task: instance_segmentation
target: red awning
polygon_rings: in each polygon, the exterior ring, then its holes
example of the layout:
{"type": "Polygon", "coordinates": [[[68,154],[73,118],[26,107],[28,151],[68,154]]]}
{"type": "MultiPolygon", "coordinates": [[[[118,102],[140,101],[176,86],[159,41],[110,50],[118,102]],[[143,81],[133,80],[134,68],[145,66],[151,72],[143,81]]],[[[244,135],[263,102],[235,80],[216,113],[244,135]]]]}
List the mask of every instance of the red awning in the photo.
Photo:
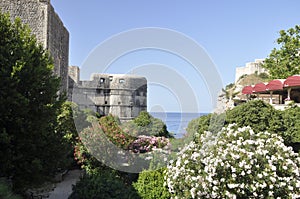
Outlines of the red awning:
{"type": "Polygon", "coordinates": [[[253,88],[253,92],[255,93],[266,92],[266,84],[264,83],[257,83],[259,84],[255,84],[255,86],[253,88]]]}
{"type": "Polygon", "coordinates": [[[242,94],[252,94],[253,92],[253,87],[251,86],[245,86],[242,90],[242,94]]]}
{"type": "Polygon", "coordinates": [[[270,81],[266,86],[266,90],[273,91],[278,90],[282,90],[283,88],[283,84],[285,80],[286,79],[277,79],[270,81]]]}
{"type": "Polygon", "coordinates": [[[289,77],[284,81],[284,82],[283,86],[286,87],[300,86],[300,75],[294,75],[289,77]]]}

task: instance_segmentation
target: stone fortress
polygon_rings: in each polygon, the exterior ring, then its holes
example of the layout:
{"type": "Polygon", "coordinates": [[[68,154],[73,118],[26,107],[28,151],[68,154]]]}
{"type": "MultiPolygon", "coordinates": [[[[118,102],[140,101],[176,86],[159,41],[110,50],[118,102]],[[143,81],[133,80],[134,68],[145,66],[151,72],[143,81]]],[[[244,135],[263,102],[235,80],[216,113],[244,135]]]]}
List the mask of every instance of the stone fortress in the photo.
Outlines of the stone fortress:
{"type": "Polygon", "coordinates": [[[69,32],[65,27],[59,16],[55,13],[54,9],[49,0],[0,0],[0,8],[3,13],[10,13],[11,21],[17,17],[21,18],[22,22],[28,25],[37,39],[50,53],[53,58],[54,64],[54,74],[60,77],[62,81],[61,86],[61,91],[68,93],[68,99],[78,104],[81,109],[88,108],[99,113],[101,115],[107,115],[110,113],[119,117],[121,121],[130,120],[137,116],[142,111],[147,110],[147,82],[146,78],[140,76],[120,74],[116,75],[108,74],[93,74],[90,81],[81,81],[79,67],[73,66],[69,66],[69,32]]]}
{"type": "Polygon", "coordinates": [[[256,73],[259,74],[263,73],[267,73],[267,70],[261,67],[261,65],[264,61],[264,59],[255,59],[255,61],[254,62],[250,62],[246,63],[246,65],[242,67],[238,67],[236,68],[235,77],[235,83],[237,83],[240,78],[244,75],[248,75],[256,73]]]}
{"type": "Polygon", "coordinates": [[[87,108],[99,113],[101,115],[106,115],[110,114],[119,116],[121,122],[130,120],[138,116],[141,111],[147,111],[147,81],[145,77],[127,74],[92,74],[90,80],[80,81],[80,69],[76,66],[69,66],[69,76],[70,80],[69,87],[69,99],[77,104],[81,110],[87,108]]]}
{"type": "Polygon", "coordinates": [[[5,13],[9,12],[11,19],[13,20],[17,17],[21,18],[22,22],[28,25],[39,42],[49,51],[53,58],[54,64],[54,74],[61,77],[62,84],[61,85],[61,91],[67,91],[68,87],[68,79],[69,45],[69,32],[64,26],[58,15],[55,13],[54,9],[50,3],[50,0],[0,0],[0,7],[2,12],[5,13]]]}

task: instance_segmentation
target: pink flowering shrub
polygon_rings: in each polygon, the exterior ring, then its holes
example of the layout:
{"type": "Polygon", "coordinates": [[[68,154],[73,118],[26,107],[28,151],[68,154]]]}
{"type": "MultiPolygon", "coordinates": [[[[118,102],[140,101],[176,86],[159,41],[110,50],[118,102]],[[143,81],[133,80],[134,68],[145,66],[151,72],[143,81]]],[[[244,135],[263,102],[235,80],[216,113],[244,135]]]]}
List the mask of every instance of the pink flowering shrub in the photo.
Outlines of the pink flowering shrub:
{"type": "Polygon", "coordinates": [[[162,148],[166,148],[170,145],[169,140],[168,138],[162,137],[145,136],[141,135],[143,136],[138,136],[137,139],[132,142],[129,147],[129,150],[131,150],[135,153],[144,153],[152,151],[153,149],[162,148]]]}
{"type": "MultiPolygon", "coordinates": [[[[116,120],[112,115],[100,118],[98,123],[95,123],[91,126],[81,131],[77,140],[77,142],[74,148],[74,156],[76,161],[85,169],[92,169],[102,165],[101,163],[112,166],[117,169],[119,164],[127,163],[133,165],[138,153],[143,154],[139,158],[150,161],[158,156],[159,160],[164,159],[170,146],[169,139],[164,137],[142,136],[135,137],[123,131],[116,120]],[[163,152],[156,150],[164,148],[163,152]]],[[[158,163],[155,163],[156,166],[158,163]]]]}
{"type": "Polygon", "coordinates": [[[178,158],[169,165],[166,172],[165,184],[174,198],[275,198],[280,197],[291,198],[295,198],[299,197],[300,179],[300,159],[298,154],[294,153],[291,147],[285,146],[283,140],[280,136],[266,132],[254,133],[250,127],[239,128],[235,125],[230,125],[226,128],[224,128],[218,133],[213,135],[210,131],[200,135],[200,142],[196,144],[192,142],[188,145],[178,154],[178,158]]]}

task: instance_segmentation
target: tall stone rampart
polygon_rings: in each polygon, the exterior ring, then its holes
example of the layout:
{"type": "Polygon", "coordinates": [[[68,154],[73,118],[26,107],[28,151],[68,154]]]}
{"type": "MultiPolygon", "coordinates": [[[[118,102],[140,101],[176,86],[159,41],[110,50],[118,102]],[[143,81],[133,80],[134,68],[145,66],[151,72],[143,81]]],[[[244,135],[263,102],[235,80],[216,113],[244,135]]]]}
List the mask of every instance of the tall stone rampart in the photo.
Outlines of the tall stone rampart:
{"type": "Polygon", "coordinates": [[[61,91],[67,91],[68,87],[68,73],[69,51],[69,34],[67,30],[64,26],[58,15],[55,13],[54,9],[50,3],[50,0],[0,0],[0,5],[1,11],[5,13],[9,12],[11,19],[13,20],[17,17],[21,18],[22,22],[30,27],[32,34],[34,34],[39,42],[49,51],[53,58],[55,68],[54,69],[54,74],[60,76],[62,80],[61,91]]]}

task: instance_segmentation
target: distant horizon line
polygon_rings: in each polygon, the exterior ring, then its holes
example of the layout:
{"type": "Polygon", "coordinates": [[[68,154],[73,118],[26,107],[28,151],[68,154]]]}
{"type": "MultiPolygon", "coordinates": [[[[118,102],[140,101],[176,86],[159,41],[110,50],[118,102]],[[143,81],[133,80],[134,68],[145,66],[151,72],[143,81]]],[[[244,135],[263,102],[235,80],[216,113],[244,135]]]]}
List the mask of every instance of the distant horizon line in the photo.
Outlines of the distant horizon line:
{"type": "Polygon", "coordinates": [[[184,113],[199,114],[204,114],[202,113],[208,114],[212,112],[185,112],[171,111],[163,111],[165,112],[161,111],[148,111],[146,112],[153,113],[184,113]]]}

